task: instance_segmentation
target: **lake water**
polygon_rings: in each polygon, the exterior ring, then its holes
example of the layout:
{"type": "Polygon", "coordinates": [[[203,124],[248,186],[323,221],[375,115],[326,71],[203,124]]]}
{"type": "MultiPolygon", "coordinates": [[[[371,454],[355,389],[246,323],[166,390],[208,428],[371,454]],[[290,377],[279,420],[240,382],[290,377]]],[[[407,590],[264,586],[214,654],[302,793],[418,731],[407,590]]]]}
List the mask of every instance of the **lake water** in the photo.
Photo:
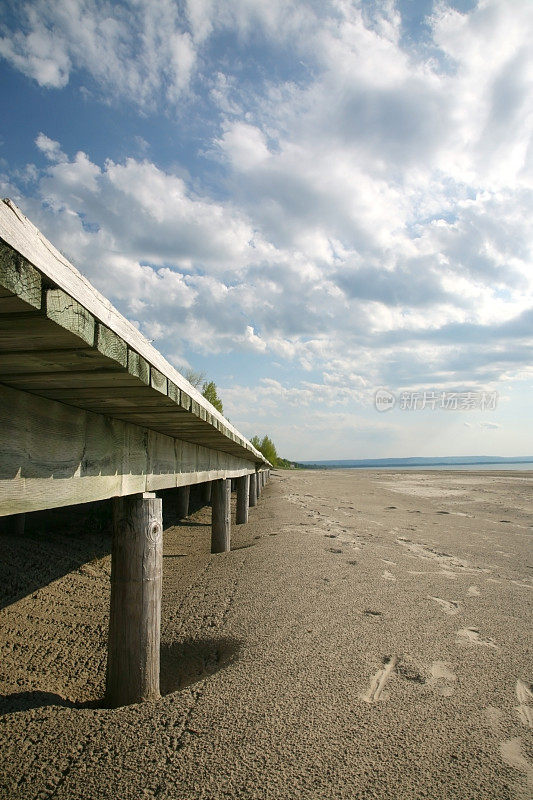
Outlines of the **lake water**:
{"type": "Polygon", "coordinates": [[[483,464],[458,464],[436,465],[418,465],[396,466],[380,466],[342,467],[342,469],[352,469],[403,471],[422,471],[431,470],[437,471],[444,470],[448,471],[452,470],[469,471],[533,471],[533,462],[522,462],[520,463],[505,463],[483,464]]]}

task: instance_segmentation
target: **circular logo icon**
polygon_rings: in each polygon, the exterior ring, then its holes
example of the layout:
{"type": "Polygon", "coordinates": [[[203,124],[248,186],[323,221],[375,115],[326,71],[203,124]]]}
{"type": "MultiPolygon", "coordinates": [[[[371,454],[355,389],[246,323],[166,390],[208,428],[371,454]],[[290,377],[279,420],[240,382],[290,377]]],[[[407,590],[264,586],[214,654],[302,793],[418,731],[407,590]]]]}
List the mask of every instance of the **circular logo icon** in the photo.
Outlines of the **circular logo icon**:
{"type": "Polygon", "coordinates": [[[380,412],[391,410],[395,406],[396,398],[392,392],[385,388],[380,388],[376,390],[374,396],[374,400],[375,408],[380,412]]]}

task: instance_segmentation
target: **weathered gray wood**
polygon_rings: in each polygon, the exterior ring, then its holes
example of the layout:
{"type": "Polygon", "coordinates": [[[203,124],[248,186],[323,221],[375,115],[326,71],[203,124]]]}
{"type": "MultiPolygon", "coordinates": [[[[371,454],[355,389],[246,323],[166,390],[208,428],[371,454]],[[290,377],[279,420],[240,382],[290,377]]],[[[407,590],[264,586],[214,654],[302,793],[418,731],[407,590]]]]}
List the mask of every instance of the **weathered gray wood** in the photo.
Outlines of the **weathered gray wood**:
{"type": "Polygon", "coordinates": [[[106,701],[109,706],[116,707],[159,698],[160,636],[162,576],[162,500],[153,494],[116,498],[114,502],[110,614],[106,690],[106,701]]]}
{"type": "Polygon", "coordinates": [[[97,327],[96,346],[99,352],[108,357],[116,361],[124,368],[128,368],[128,347],[125,341],[111,329],[106,326],[99,323],[97,327]]]}
{"type": "Polygon", "coordinates": [[[78,337],[89,346],[93,346],[95,338],[95,319],[83,306],[60,289],[48,289],[44,294],[44,306],[43,310],[48,319],[56,323],[66,330],[78,337]]]}
{"type": "Polygon", "coordinates": [[[0,516],[109,498],[114,496],[206,482],[214,479],[236,477],[247,474],[255,465],[241,457],[173,438],[145,428],[33,395],[0,384],[0,516]]]}
{"type": "Polygon", "coordinates": [[[216,480],[212,482],[212,522],[211,553],[229,552],[230,548],[230,503],[231,493],[230,480],[216,480]]]}
{"type": "Polygon", "coordinates": [[[254,472],[250,474],[249,489],[249,506],[252,507],[256,506],[257,502],[257,474],[258,473],[254,472]]]}
{"type": "Polygon", "coordinates": [[[104,358],[95,349],[85,348],[78,349],[49,350],[27,351],[18,351],[0,350],[0,375],[3,382],[6,374],[25,374],[42,372],[91,371],[112,366],[111,362],[104,358]]]}
{"type": "MultiPolygon", "coordinates": [[[[40,310],[41,304],[42,281],[40,273],[19,253],[3,241],[0,241],[0,284],[7,289],[12,296],[16,296],[25,303],[40,310]]],[[[16,306],[11,308],[7,307],[6,310],[19,310],[16,306]]],[[[7,293],[2,293],[5,298],[7,293]]]]}
{"type": "Polygon", "coordinates": [[[186,485],[177,488],[177,515],[179,519],[187,518],[189,511],[190,485],[186,485]]]}
{"type": "Polygon", "coordinates": [[[202,484],[202,492],[201,494],[202,502],[207,505],[211,503],[212,485],[212,481],[208,481],[202,484]]]}
{"type": "Polygon", "coordinates": [[[237,494],[236,517],[236,524],[244,524],[248,522],[248,515],[250,484],[250,475],[246,475],[236,479],[235,478],[237,494]]]}
{"type": "Polygon", "coordinates": [[[145,359],[132,349],[128,348],[128,372],[139,379],[143,384],[150,385],[150,367],[148,363],[145,359]]]}
{"type": "Polygon", "coordinates": [[[155,368],[151,366],[150,373],[150,383],[151,387],[155,389],[163,395],[167,395],[168,389],[168,384],[166,376],[161,372],[155,368]]]}

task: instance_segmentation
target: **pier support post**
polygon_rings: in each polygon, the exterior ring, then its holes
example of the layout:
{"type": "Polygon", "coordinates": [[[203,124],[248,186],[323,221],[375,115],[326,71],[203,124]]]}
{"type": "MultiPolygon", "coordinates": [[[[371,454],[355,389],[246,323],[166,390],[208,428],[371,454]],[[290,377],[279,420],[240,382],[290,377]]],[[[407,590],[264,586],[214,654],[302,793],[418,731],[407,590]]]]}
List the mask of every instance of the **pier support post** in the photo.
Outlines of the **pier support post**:
{"type": "Polygon", "coordinates": [[[212,481],[207,481],[202,484],[202,488],[201,495],[203,503],[207,505],[211,502],[212,486],[212,481]]]}
{"type": "Polygon", "coordinates": [[[249,474],[236,479],[237,496],[236,517],[236,524],[245,524],[248,520],[249,489],[250,479],[249,474]]]}
{"type": "Polygon", "coordinates": [[[259,501],[260,494],[261,496],[262,486],[262,472],[258,472],[257,475],[257,498],[259,501]]]}
{"type": "Polygon", "coordinates": [[[228,478],[212,481],[212,524],[211,553],[229,552],[230,548],[230,518],[231,482],[228,478]]]}
{"type": "Polygon", "coordinates": [[[150,492],[145,494],[114,498],[110,614],[107,671],[106,700],[109,706],[116,707],[159,698],[160,631],[162,575],[162,500],[150,492]]]}
{"type": "Polygon", "coordinates": [[[249,480],[249,506],[252,507],[256,506],[257,502],[257,473],[250,473],[249,480]]]}
{"type": "Polygon", "coordinates": [[[179,519],[183,519],[188,516],[189,510],[190,486],[188,485],[177,487],[177,515],[179,519]]]}

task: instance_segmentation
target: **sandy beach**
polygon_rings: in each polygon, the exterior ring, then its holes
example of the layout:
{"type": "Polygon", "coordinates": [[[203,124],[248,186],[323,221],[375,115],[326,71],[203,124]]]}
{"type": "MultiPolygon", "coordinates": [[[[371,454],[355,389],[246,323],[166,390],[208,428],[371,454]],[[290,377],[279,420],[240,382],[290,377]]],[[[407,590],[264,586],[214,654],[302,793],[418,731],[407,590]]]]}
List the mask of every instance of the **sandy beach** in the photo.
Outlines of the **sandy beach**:
{"type": "Polygon", "coordinates": [[[65,511],[40,517],[19,540],[3,533],[0,689],[0,797],[9,800],[152,800],[217,800],[221,798],[293,798],[523,800],[533,797],[532,474],[525,472],[384,472],[332,471],[276,471],[245,526],[232,527],[232,553],[210,556],[210,509],[200,508],[181,524],[173,524],[171,504],[166,504],[160,701],[114,710],[103,709],[111,540],[94,513],[76,527],[65,511]]]}

